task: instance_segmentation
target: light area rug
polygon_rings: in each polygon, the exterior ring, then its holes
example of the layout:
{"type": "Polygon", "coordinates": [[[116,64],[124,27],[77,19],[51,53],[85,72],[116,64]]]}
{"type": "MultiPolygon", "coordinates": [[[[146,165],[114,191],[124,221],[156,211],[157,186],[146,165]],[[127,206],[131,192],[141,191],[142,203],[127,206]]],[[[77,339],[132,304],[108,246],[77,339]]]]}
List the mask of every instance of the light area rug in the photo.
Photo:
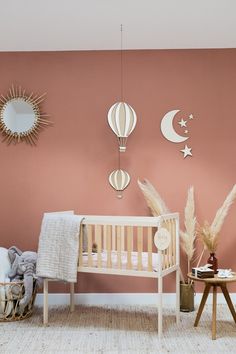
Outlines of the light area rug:
{"type": "Polygon", "coordinates": [[[68,307],[51,307],[49,313],[49,326],[45,327],[42,324],[42,308],[35,308],[34,316],[23,321],[11,323],[0,323],[0,353],[75,353],[128,353],[189,353],[236,353],[236,326],[227,307],[223,305],[218,305],[217,312],[217,337],[216,341],[211,341],[211,306],[206,306],[198,327],[193,327],[196,311],[189,313],[181,313],[181,321],[178,327],[175,322],[174,310],[166,308],[164,310],[164,332],[163,339],[159,341],[157,333],[157,308],[152,307],[122,306],[106,307],[76,306],[74,313],[69,313],[68,307]]]}

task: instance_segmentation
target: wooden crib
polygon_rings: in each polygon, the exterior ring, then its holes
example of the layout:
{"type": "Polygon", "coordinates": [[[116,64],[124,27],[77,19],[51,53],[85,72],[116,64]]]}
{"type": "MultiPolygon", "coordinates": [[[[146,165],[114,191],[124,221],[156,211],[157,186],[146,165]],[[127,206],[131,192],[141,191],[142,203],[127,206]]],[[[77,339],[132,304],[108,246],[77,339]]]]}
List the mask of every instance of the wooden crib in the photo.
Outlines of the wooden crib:
{"type": "MultiPolygon", "coordinates": [[[[79,249],[78,272],[121,275],[158,278],[158,333],[161,338],[162,332],[162,307],[163,277],[173,272],[176,272],[176,321],[179,322],[179,311],[180,309],[179,300],[179,219],[177,213],[173,213],[156,217],[138,217],[116,216],[84,216],[80,230],[79,249]],[[169,245],[163,250],[157,249],[155,234],[161,228],[168,230],[170,237],[169,245]],[[96,251],[94,248],[96,244],[96,251]]],[[[48,282],[51,279],[44,279],[44,324],[48,323],[48,282]]],[[[74,284],[70,283],[70,306],[72,312],[74,309],[74,284]]]]}

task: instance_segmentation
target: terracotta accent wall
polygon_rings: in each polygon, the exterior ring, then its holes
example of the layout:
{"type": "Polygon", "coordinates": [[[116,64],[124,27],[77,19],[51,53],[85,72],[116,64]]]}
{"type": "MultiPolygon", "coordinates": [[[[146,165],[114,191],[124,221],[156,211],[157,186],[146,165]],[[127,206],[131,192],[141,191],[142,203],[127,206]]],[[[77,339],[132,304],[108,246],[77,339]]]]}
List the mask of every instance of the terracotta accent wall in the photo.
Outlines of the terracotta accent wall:
{"type": "MultiPolygon", "coordinates": [[[[236,49],[226,50],[128,51],[124,53],[124,96],[126,101],[133,106],[137,114],[138,122],[135,130],[128,140],[127,152],[122,157],[122,167],[130,173],[132,180],[122,200],[116,199],[116,194],[108,184],[108,173],[117,168],[117,145],[115,136],[107,125],[107,112],[111,105],[120,98],[120,53],[115,51],[83,52],[0,53],[0,92],[4,94],[13,82],[39,94],[48,92],[42,109],[49,114],[55,125],[44,130],[39,136],[37,147],[32,147],[22,143],[16,146],[0,143],[0,179],[1,183],[0,224],[0,246],[8,247],[15,245],[24,250],[36,250],[43,212],[73,209],[80,214],[119,215],[149,215],[148,209],[136,182],[138,178],[148,178],[156,187],[172,211],[179,211],[182,217],[185,204],[187,189],[192,184],[195,188],[196,206],[199,223],[206,219],[211,221],[236,179],[236,106],[235,102],[236,88],[236,49]],[[180,151],[185,143],[175,144],[168,141],[160,133],[160,120],[166,112],[174,109],[182,110],[175,118],[175,129],[180,132],[179,119],[193,113],[194,118],[189,125],[189,139],[187,143],[192,149],[193,157],[184,158],[180,151]]],[[[157,280],[121,277],[81,274],[77,288],[77,292],[154,292],[157,288],[157,280]]],[[[231,209],[222,230],[217,255],[219,266],[236,269],[236,203],[231,209]]],[[[165,277],[165,291],[174,291],[174,277],[165,277]]],[[[54,291],[65,292],[65,286],[54,286],[54,291]]]]}

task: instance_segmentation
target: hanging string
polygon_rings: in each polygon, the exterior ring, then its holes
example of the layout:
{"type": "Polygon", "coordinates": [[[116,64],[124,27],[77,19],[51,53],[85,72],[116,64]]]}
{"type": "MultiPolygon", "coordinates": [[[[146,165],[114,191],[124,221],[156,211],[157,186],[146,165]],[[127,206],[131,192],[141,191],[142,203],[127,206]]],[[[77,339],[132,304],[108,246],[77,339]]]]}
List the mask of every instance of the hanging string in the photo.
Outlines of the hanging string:
{"type": "Polygon", "coordinates": [[[120,28],[120,39],[121,45],[120,56],[121,72],[121,102],[123,102],[123,26],[121,23],[120,28]]]}
{"type": "Polygon", "coordinates": [[[120,165],[121,165],[120,151],[118,149],[118,169],[121,169],[120,165]]]}
{"type": "MultiPolygon", "coordinates": [[[[119,171],[121,168],[120,163],[121,165],[121,158],[119,148],[118,150],[118,167],[119,171]]],[[[123,197],[122,190],[118,190],[120,191],[117,191],[117,197],[118,199],[122,199],[123,197]]]]}
{"type": "MultiPolygon", "coordinates": [[[[121,77],[121,102],[123,102],[123,26],[121,23],[120,28],[120,49],[121,47],[120,54],[120,59],[121,71],[120,69],[121,77]]],[[[121,162],[120,151],[118,148],[118,168],[121,169],[120,164],[121,166],[121,162]]]]}

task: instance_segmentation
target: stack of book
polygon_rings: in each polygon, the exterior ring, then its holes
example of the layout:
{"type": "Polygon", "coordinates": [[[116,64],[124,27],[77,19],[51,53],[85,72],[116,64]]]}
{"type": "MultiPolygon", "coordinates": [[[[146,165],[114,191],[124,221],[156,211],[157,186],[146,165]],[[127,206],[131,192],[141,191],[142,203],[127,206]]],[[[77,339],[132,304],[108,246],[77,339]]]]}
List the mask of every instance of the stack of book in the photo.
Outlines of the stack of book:
{"type": "Polygon", "coordinates": [[[198,268],[192,268],[192,275],[197,276],[199,278],[205,279],[206,278],[214,278],[214,271],[212,269],[204,267],[200,267],[198,268]]]}

